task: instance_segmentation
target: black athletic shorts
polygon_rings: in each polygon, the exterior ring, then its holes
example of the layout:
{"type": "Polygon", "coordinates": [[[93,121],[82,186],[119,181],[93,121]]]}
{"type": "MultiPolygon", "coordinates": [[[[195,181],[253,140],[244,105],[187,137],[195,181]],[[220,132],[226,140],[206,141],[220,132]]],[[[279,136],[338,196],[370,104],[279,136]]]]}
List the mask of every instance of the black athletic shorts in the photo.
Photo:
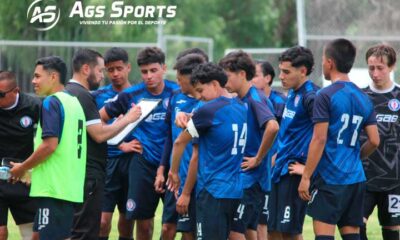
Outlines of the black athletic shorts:
{"type": "Polygon", "coordinates": [[[256,231],[259,220],[259,217],[261,213],[262,200],[263,192],[259,183],[255,183],[250,187],[244,190],[243,196],[239,204],[234,216],[234,220],[232,226],[232,231],[245,234],[247,229],[254,230],[256,231]]]}
{"type": "Polygon", "coordinates": [[[372,213],[376,205],[378,209],[378,218],[381,226],[395,226],[400,225],[400,187],[395,187],[397,188],[391,190],[382,192],[378,192],[366,191],[364,203],[364,217],[368,219],[368,218],[372,213]]]}
{"type": "Polygon", "coordinates": [[[298,191],[298,187],[302,176],[296,175],[288,175],[283,176],[278,183],[273,183],[269,200],[268,206],[269,212],[268,227],[268,231],[273,231],[295,235],[302,233],[303,226],[306,212],[307,202],[302,200],[299,196],[298,191]]]}
{"type": "Polygon", "coordinates": [[[126,205],[127,197],[129,186],[129,165],[132,158],[132,154],[123,154],[119,156],[114,158],[108,158],[107,161],[106,174],[106,178],[104,190],[104,194],[102,211],[113,213],[116,205],[120,213],[126,213],[126,205]]]}
{"type": "Polygon", "coordinates": [[[148,161],[140,154],[134,153],[130,164],[129,187],[128,194],[128,198],[126,204],[126,218],[129,220],[133,219],[136,220],[141,220],[150,219],[154,217],[159,201],[164,195],[156,192],[154,187],[154,183],[158,167],[158,166],[152,164],[148,161]]]}
{"type": "Polygon", "coordinates": [[[32,223],[34,220],[37,208],[35,199],[29,197],[29,193],[30,189],[27,185],[19,182],[14,184],[8,182],[0,179],[0,226],[7,225],[8,215],[8,211],[9,209],[17,225],[29,223],[32,223]]]}
{"type": "Polygon", "coordinates": [[[35,232],[39,232],[40,239],[45,240],[66,239],[70,237],[71,233],[71,228],[73,219],[75,203],[58,199],[52,198],[47,198],[41,197],[37,199],[38,208],[34,223],[33,229],[35,232]]]}
{"type": "Polygon", "coordinates": [[[191,196],[188,208],[188,213],[184,215],[178,215],[177,230],[177,232],[191,232],[196,233],[196,194],[194,189],[191,194],[191,196]]]}
{"type": "Polygon", "coordinates": [[[220,240],[227,239],[232,226],[234,214],[241,199],[218,199],[213,197],[207,190],[203,189],[198,195],[198,197],[196,200],[196,216],[197,236],[197,240],[220,240]]]}
{"type": "Polygon", "coordinates": [[[176,210],[176,201],[175,194],[167,189],[166,188],[163,202],[163,203],[162,224],[167,223],[177,224],[178,214],[176,210]]]}
{"type": "Polygon", "coordinates": [[[358,183],[347,185],[335,185],[327,184],[320,176],[316,176],[311,187],[311,199],[308,204],[307,214],[316,220],[329,224],[336,225],[340,228],[344,226],[363,226],[363,213],[365,189],[365,182],[358,183]]]}

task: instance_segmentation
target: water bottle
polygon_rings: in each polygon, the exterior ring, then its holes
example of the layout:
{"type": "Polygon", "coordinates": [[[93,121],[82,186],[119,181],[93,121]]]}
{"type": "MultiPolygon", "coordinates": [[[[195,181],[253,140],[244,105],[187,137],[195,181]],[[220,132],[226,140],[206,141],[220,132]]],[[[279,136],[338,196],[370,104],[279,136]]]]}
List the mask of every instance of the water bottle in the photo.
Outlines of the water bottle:
{"type": "Polygon", "coordinates": [[[0,180],[8,180],[10,177],[10,172],[9,174],[10,168],[6,166],[1,166],[0,169],[0,180]]]}

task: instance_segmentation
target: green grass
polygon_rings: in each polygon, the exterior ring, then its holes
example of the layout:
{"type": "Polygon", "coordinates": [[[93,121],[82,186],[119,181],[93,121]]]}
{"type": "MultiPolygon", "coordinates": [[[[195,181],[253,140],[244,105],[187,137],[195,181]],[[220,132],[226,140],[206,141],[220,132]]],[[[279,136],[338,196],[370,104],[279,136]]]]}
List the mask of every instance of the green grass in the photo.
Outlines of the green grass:
{"type": "MultiPolygon", "coordinates": [[[[381,232],[377,217],[376,210],[371,216],[368,223],[368,234],[369,240],[377,240],[381,239],[381,232]]],[[[158,240],[160,235],[161,229],[161,224],[162,204],[160,204],[157,210],[155,221],[154,231],[153,238],[158,240]]],[[[306,240],[314,239],[312,227],[312,222],[310,218],[306,216],[303,233],[303,238],[306,240]]],[[[9,240],[20,240],[19,232],[13,220],[9,213],[9,240]]],[[[116,228],[117,224],[118,215],[117,210],[113,218],[113,225],[109,240],[118,239],[118,232],[116,228]]],[[[335,239],[341,239],[337,230],[335,239]]],[[[179,239],[181,238],[176,238],[179,239]]]]}

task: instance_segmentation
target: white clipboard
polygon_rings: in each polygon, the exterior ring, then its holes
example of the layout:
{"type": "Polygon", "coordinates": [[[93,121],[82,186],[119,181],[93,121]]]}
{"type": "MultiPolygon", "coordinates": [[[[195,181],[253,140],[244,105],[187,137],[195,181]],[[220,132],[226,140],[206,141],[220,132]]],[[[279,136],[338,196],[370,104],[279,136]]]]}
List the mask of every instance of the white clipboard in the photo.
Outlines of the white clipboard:
{"type": "Polygon", "coordinates": [[[115,136],[107,141],[108,146],[109,145],[119,145],[127,135],[131,133],[139,123],[143,121],[158,105],[161,101],[161,99],[141,99],[137,105],[141,107],[141,109],[142,113],[139,119],[134,122],[129,124],[120,132],[115,136]]]}

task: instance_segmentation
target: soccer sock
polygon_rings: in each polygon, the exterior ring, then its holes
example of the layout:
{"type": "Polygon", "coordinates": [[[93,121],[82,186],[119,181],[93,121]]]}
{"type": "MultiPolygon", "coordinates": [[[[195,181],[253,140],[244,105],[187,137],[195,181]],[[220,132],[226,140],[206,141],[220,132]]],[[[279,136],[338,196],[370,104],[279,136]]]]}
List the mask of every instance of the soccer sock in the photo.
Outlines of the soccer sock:
{"type": "Polygon", "coordinates": [[[365,224],[361,226],[360,229],[360,240],[368,240],[367,234],[366,231],[366,224],[365,224]]]}
{"type": "Polygon", "coordinates": [[[360,234],[356,233],[354,234],[347,234],[341,235],[343,240],[360,240],[360,234]]]}
{"type": "Polygon", "coordinates": [[[133,240],[135,239],[131,238],[119,237],[118,240],[133,240]]]}
{"type": "Polygon", "coordinates": [[[108,240],[109,237],[98,237],[98,240],[108,240]]]}
{"type": "Polygon", "coordinates": [[[315,240],[334,240],[334,236],[324,235],[319,235],[315,237],[315,240]]]}
{"type": "Polygon", "coordinates": [[[398,230],[392,230],[383,228],[382,230],[382,234],[383,240],[400,240],[400,231],[398,230]]]}

